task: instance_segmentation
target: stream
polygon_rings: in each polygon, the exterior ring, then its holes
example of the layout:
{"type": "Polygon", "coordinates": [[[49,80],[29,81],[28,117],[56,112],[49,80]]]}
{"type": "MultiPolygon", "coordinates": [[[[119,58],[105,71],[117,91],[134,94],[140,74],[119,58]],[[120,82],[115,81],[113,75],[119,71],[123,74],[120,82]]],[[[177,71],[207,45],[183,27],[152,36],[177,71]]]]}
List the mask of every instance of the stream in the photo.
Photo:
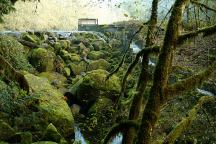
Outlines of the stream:
{"type": "MultiPolygon", "coordinates": [[[[82,144],[86,144],[88,143],[84,140],[86,139],[84,138],[82,133],[81,132],[80,127],[79,129],[76,125],[75,128],[75,140],[76,142],[80,142],[82,144]]],[[[110,144],[122,144],[123,136],[120,132],[119,134],[115,136],[112,140],[110,144]]]]}

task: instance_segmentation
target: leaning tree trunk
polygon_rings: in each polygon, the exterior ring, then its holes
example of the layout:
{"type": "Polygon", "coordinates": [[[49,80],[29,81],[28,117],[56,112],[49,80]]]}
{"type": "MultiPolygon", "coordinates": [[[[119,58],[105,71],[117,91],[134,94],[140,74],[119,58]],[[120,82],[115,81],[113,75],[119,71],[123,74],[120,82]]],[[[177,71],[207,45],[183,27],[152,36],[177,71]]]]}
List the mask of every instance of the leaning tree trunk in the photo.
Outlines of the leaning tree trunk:
{"type": "MultiPolygon", "coordinates": [[[[147,84],[149,76],[148,64],[149,60],[149,55],[148,53],[144,53],[142,56],[142,63],[141,70],[137,85],[136,89],[137,93],[134,95],[130,110],[129,116],[129,120],[137,120],[139,116],[141,108],[142,102],[143,101],[144,106],[147,102],[148,97],[143,97],[147,84]]],[[[152,5],[151,17],[149,23],[147,36],[146,41],[146,47],[149,47],[153,45],[154,43],[154,34],[156,29],[157,21],[157,14],[158,0],[153,0],[152,5]]],[[[129,129],[125,131],[124,135],[123,144],[133,144],[134,138],[136,134],[136,132],[134,128],[129,128],[129,129]]]]}
{"type": "Polygon", "coordinates": [[[183,12],[185,8],[185,7],[190,0],[176,0],[176,1],[173,8],[171,16],[168,23],[167,30],[165,36],[163,45],[154,74],[153,86],[151,88],[148,102],[144,111],[140,128],[138,132],[138,139],[137,143],[140,144],[150,144],[151,140],[152,131],[153,131],[155,124],[159,117],[160,113],[161,105],[165,102],[164,93],[163,94],[164,89],[167,85],[168,78],[173,57],[173,52],[176,46],[177,41],[179,34],[179,28],[182,20],[183,12]]]}

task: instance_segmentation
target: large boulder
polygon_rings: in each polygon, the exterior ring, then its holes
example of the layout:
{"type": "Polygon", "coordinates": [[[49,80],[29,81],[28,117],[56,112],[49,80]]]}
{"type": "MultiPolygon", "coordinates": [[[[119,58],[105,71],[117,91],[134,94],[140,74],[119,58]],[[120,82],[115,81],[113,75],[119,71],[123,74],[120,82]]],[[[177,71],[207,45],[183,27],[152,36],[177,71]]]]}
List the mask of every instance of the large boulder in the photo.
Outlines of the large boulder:
{"type": "Polygon", "coordinates": [[[0,55],[4,57],[15,69],[22,70],[30,70],[32,67],[29,63],[27,59],[27,57],[25,53],[23,45],[18,42],[15,38],[9,36],[1,35],[0,38],[0,55]]]}
{"type": "Polygon", "coordinates": [[[32,52],[30,60],[31,64],[40,72],[43,72],[52,71],[54,67],[53,63],[54,63],[55,58],[55,54],[54,53],[43,48],[36,48],[38,49],[34,49],[32,52]]]}
{"type": "Polygon", "coordinates": [[[37,100],[36,105],[36,106],[40,112],[44,115],[44,118],[47,122],[52,123],[56,126],[57,129],[61,135],[67,138],[72,136],[74,132],[73,128],[74,120],[71,111],[66,102],[64,98],[63,94],[62,94],[51,86],[48,80],[43,78],[38,77],[31,74],[25,74],[25,77],[29,85],[29,91],[33,98],[37,100]]]}
{"type": "Polygon", "coordinates": [[[88,69],[86,70],[90,71],[99,69],[108,70],[110,66],[110,63],[108,62],[104,59],[98,59],[100,60],[91,61],[88,66],[88,69]]]}
{"type": "Polygon", "coordinates": [[[71,75],[73,76],[82,74],[82,73],[86,72],[87,68],[87,63],[83,61],[82,60],[79,64],[71,63],[69,65],[71,71],[71,75]]]}
{"type": "Polygon", "coordinates": [[[106,57],[104,56],[106,55],[102,52],[100,51],[91,51],[88,55],[87,57],[91,60],[97,60],[98,59],[106,57]]]}
{"type": "Polygon", "coordinates": [[[119,78],[114,75],[110,79],[106,80],[107,75],[109,74],[108,72],[104,70],[98,69],[99,70],[94,70],[89,72],[83,77],[82,77],[71,87],[70,91],[71,95],[68,98],[71,104],[76,103],[80,105],[81,105],[81,110],[83,110],[83,112],[87,112],[89,109],[95,102],[99,97],[101,94],[106,95],[107,95],[107,97],[113,100],[116,98],[115,95],[115,94],[120,92],[120,82],[119,78]]]}

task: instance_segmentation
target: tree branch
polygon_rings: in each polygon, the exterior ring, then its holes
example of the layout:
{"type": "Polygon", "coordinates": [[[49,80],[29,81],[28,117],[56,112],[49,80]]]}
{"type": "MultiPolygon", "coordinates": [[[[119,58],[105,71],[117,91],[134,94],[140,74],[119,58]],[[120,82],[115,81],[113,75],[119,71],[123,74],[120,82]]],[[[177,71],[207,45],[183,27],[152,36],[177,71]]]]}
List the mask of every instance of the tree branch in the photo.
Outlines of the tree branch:
{"type": "Polygon", "coordinates": [[[211,101],[215,100],[215,97],[208,96],[205,96],[201,97],[196,105],[190,110],[185,118],[182,118],[181,122],[179,122],[173,130],[168,134],[163,143],[164,144],[173,144],[178,137],[182,135],[181,134],[189,128],[192,123],[196,118],[197,117],[197,113],[202,106],[204,104],[210,101],[211,101]]]}
{"type": "Polygon", "coordinates": [[[106,79],[107,80],[113,75],[118,72],[120,68],[121,68],[123,64],[127,53],[130,48],[130,44],[131,44],[134,38],[137,34],[141,32],[141,31],[144,27],[144,25],[145,25],[149,22],[144,22],[146,23],[143,23],[135,33],[134,33],[129,41],[129,43],[125,52],[121,60],[121,61],[116,69],[107,76],[106,79]]]}
{"type": "Polygon", "coordinates": [[[117,124],[112,127],[104,139],[102,143],[103,144],[107,144],[111,138],[121,132],[124,132],[126,129],[131,128],[131,127],[136,129],[137,131],[139,127],[139,125],[136,121],[132,120],[126,120],[128,121],[124,121],[117,124]]]}
{"type": "Polygon", "coordinates": [[[170,99],[171,97],[181,93],[192,89],[197,87],[202,84],[202,82],[209,78],[212,73],[216,70],[215,67],[216,69],[216,60],[215,62],[205,70],[204,71],[189,77],[190,78],[187,78],[174,84],[167,86],[164,90],[165,95],[166,99],[170,99]]]}
{"type": "Polygon", "coordinates": [[[195,5],[203,7],[207,9],[208,10],[210,10],[216,13],[216,9],[214,9],[202,3],[192,0],[191,3],[195,5]]]}
{"type": "Polygon", "coordinates": [[[138,62],[140,58],[143,54],[149,55],[150,54],[158,54],[160,51],[160,46],[153,46],[151,47],[142,49],[140,52],[138,52],[134,60],[130,65],[127,70],[124,76],[122,83],[122,87],[121,91],[120,96],[122,96],[125,90],[126,84],[127,79],[128,77],[131,73],[134,68],[138,62]]]}
{"type": "Polygon", "coordinates": [[[194,38],[194,37],[199,35],[197,34],[204,33],[204,36],[211,35],[215,33],[216,33],[216,25],[212,25],[214,26],[210,26],[208,27],[202,28],[198,30],[184,34],[179,36],[178,39],[178,44],[181,44],[186,40],[190,38],[194,38]]]}

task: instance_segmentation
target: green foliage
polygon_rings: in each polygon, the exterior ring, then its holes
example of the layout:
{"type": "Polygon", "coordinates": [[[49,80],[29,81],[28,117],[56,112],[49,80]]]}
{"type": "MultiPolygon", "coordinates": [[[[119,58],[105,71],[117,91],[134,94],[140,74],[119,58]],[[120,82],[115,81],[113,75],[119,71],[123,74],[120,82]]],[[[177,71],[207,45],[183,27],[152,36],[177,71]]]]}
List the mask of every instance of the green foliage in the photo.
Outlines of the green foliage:
{"type": "Polygon", "coordinates": [[[22,70],[30,70],[32,68],[28,61],[27,60],[24,49],[23,45],[18,42],[15,38],[9,36],[5,36],[4,35],[0,36],[0,55],[4,57],[15,69],[22,70]]]}

